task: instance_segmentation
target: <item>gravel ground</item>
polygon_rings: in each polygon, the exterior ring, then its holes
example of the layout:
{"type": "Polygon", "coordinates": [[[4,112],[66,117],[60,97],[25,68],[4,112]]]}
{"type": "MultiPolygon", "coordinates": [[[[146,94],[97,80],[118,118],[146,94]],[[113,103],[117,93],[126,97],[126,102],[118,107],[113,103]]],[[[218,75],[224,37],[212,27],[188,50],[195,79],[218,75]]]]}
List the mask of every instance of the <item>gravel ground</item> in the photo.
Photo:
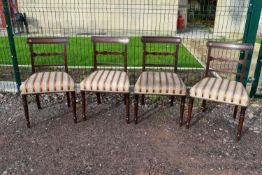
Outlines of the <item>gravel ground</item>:
{"type": "MultiPolygon", "coordinates": [[[[26,128],[23,110],[19,96],[14,94],[0,94],[0,174],[7,174],[139,174],[246,174],[262,174],[262,139],[261,135],[262,129],[262,110],[261,101],[253,101],[247,112],[242,139],[238,144],[235,140],[237,122],[232,119],[233,106],[209,103],[206,113],[200,113],[197,107],[193,111],[192,125],[189,130],[185,129],[185,124],[182,128],[178,128],[178,105],[169,106],[168,100],[151,98],[145,107],[139,111],[140,120],[137,126],[132,121],[128,126],[125,122],[125,112],[122,98],[113,96],[103,96],[101,105],[96,104],[93,96],[88,96],[88,121],[83,121],[81,117],[81,108],[79,100],[77,105],[78,123],[73,123],[71,108],[67,108],[66,101],[62,94],[41,97],[43,109],[37,110],[34,99],[30,98],[29,110],[32,126],[31,130],[26,128]]],[[[133,104],[131,110],[131,120],[133,117],[133,104]]]]}

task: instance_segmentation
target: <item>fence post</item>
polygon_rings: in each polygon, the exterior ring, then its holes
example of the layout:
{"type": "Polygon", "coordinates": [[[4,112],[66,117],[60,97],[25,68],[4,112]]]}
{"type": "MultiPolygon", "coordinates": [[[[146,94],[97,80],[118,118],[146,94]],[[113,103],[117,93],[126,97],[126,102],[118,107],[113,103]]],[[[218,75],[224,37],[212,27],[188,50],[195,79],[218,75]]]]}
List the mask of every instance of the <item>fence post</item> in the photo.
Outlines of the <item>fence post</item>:
{"type": "MultiPolygon", "coordinates": [[[[251,43],[253,46],[256,40],[257,31],[259,23],[262,5],[262,0],[250,0],[248,10],[247,18],[245,26],[245,29],[242,42],[245,43],[251,43]]],[[[244,77],[243,85],[246,86],[246,85],[248,81],[248,77],[251,63],[253,52],[250,52],[248,56],[246,66],[246,71],[244,77]]],[[[238,72],[240,72],[242,67],[240,64],[238,67],[238,72]]],[[[244,58],[243,57],[243,53],[240,55],[240,59],[244,58]]],[[[236,78],[239,79],[239,77],[236,78]]]]}
{"type": "Polygon", "coordinates": [[[260,44],[260,49],[259,51],[257,63],[255,72],[254,77],[254,81],[253,81],[250,93],[250,97],[254,97],[256,94],[256,92],[258,87],[260,76],[262,64],[262,41],[260,42],[261,46],[260,44]]]}
{"type": "Polygon", "coordinates": [[[18,64],[16,50],[15,45],[13,32],[11,19],[10,18],[10,13],[9,9],[8,0],[2,0],[2,1],[4,12],[6,24],[6,28],[7,30],[9,43],[11,55],[13,66],[15,78],[18,92],[19,92],[19,88],[21,84],[20,74],[18,64]]]}

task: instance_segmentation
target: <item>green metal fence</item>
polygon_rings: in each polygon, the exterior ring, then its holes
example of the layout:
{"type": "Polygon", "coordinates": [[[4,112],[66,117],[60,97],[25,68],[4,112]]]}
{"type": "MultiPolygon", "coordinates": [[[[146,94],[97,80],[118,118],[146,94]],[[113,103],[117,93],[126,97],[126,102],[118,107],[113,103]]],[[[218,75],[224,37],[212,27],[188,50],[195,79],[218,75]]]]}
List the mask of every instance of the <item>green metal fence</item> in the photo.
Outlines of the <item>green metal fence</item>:
{"type": "MultiPolygon", "coordinates": [[[[6,24],[7,33],[8,37],[8,41],[11,55],[10,53],[10,55],[12,62],[12,64],[14,72],[14,76],[16,81],[16,86],[18,90],[21,84],[20,74],[18,64],[16,51],[15,46],[12,23],[10,17],[9,5],[7,0],[4,0],[2,1],[4,13],[6,24]]],[[[5,43],[4,41],[3,43],[5,43]]]]}
{"type": "MultiPolygon", "coordinates": [[[[33,1],[28,0],[18,1],[18,12],[26,17],[28,25],[28,33],[25,26],[21,27],[21,21],[14,19],[8,20],[8,16],[7,0],[2,0],[6,14],[6,20],[13,24],[4,29],[1,29],[0,36],[1,45],[0,58],[0,80],[2,88],[8,86],[5,82],[10,81],[17,86],[30,75],[30,64],[29,51],[26,41],[27,37],[35,36],[39,37],[48,36],[65,36],[69,38],[68,52],[69,72],[77,83],[90,73],[92,65],[92,47],[90,39],[91,35],[116,36],[126,36],[130,37],[130,42],[128,48],[128,72],[133,85],[141,71],[142,61],[142,45],[140,39],[142,35],[153,36],[178,36],[182,38],[182,43],[179,54],[178,73],[189,87],[198,81],[204,76],[204,70],[206,59],[206,41],[211,40],[230,42],[245,42],[252,43],[254,35],[250,35],[251,28],[247,27],[255,24],[257,16],[257,6],[261,4],[260,0],[221,0],[182,1],[176,0],[172,1],[166,0],[153,1],[143,0],[128,0],[124,1],[112,0],[81,0],[77,1],[71,0],[48,0],[44,1],[38,0],[33,1]],[[177,24],[179,17],[184,18],[184,27],[177,24]]],[[[237,65],[231,64],[222,64],[216,63],[212,66],[223,69],[236,69],[237,65]]],[[[240,53],[235,53],[229,51],[221,53],[229,55],[233,59],[239,60],[240,53]]],[[[157,49],[165,49],[169,47],[168,45],[156,45],[157,49]]],[[[49,46],[44,46],[38,49],[60,49],[49,46]]],[[[115,48],[111,45],[104,45],[100,47],[115,48]]],[[[151,58],[155,61],[164,61],[157,58],[151,58]]],[[[50,63],[52,58],[45,61],[50,63]]]]}
{"type": "Polygon", "coordinates": [[[254,75],[254,79],[253,81],[251,90],[250,95],[252,97],[262,98],[262,74],[261,76],[262,72],[261,70],[262,64],[262,49],[261,44],[262,46],[262,40],[260,43],[260,48],[257,61],[256,67],[254,75]]]}
{"type": "MultiPolygon", "coordinates": [[[[14,73],[12,66],[12,64],[8,65],[4,64],[6,61],[10,61],[11,59],[11,57],[9,43],[5,41],[6,40],[2,37],[0,37],[0,51],[2,56],[0,58],[0,67],[1,71],[0,76],[0,89],[1,93],[3,91],[16,92],[17,90],[14,73]]],[[[3,35],[7,35],[6,30],[0,30],[0,34],[3,35]]]]}
{"type": "MultiPolygon", "coordinates": [[[[250,0],[249,4],[247,20],[246,19],[245,30],[244,35],[242,41],[244,43],[249,43],[253,45],[254,45],[255,41],[256,41],[256,37],[258,29],[261,11],[262,5],[262,1],[256,0],[250,0]]],[[[252,54],[254,53],[250,52],[248,57],[245,76],[243,84],[246,85],[248,81],[249,72],[252,59],[252,54]]],[[[239,66],[238,70],[241,70],[241,67],[239,66]]],[[[241,55],[240,59],[241,59],[243,55],[241,55]]]]}

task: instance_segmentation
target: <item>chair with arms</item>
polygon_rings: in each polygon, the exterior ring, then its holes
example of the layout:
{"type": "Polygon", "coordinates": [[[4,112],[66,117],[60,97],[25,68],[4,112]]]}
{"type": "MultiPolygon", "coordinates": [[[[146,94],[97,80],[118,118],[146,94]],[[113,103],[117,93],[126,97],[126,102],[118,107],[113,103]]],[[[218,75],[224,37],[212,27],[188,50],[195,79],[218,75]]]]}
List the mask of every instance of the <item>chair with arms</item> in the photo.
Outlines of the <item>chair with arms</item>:
{"type": "Polygon", "coordinates": [[[214,42],[210,41],[207,43],[208,51],[205,78],[200,81],[190,89],[190,94],[188,114],[186,127],[189,128],[190,124],[191,117],[194,99],[195,98],[202,99],[202,106],[204,111],[206,107],[206,101],[211,101],[230,104],[235,106],[234,108],[233,117],[235,120],[238,110],[238,106],[241,106],[240,115],[237,133],[237,141],[240,140],[242,128],[244,120],[245,112],[249,102],[249,97],[242,83],[243,82],[246,69],[246,63],[249,52],[252,50],[252,45],[248,44],[234,44],[230,43],[214,42]],[[220,49],[225,50],[231,49],[229,50],[242,52],[244,57],[240,60],[234,60],[231,58],[226,58],[218,56],[211,56],[215,52],[211,52],[216,49],[220,49]],[[241,68],[241,72],[235,72],[231,70],[223,70],[216,68],[211,68],[211,62],[216,61],[221,63],[224,62],[228,64],[228,65],[233,64],[240,64],[241,68]],[[209,77],[209,72],[218,72],[236,75],[239,79],[239,82],[226,79],[219,78],[209,77]]]}
{"type": "Polygon", "coordinates": [[[59,93],[64,92],[67,96],[67,103],[70,108],[70,92],[72,98],[73,114],[74,122],[77,123],[76,112],[75,92],[74,85],[74,81],[68,73],[67,60],[67,45],[68,41],[67,38],[28,38],[27,41],[30,50],[32,69],[32,75],[28,79],[24,81],[20,87],[25,115],[27,123],[27,127],[30,128],[29,112],[28,111],[27,95],[35,95],[38,109],[41,109],[40,98],[39,94],[55,93],[59,93]],[[39,53],[34,51],[34,45],[46,45],[48,44],[57,45],[64,45],[63,52],[43,52],[39,53]],[[36,57],[58,57],[56,56],[64,57],[64,64],[36,64],[35,61],[36,57]],[[65,67],[63,72],[58,72],[54,71],[50,72],[36,72],[36,68],[58,67],[59,66],[65,67]]]}
{"type": "Polygon", "coordinates": [[[141,95],[141,104],[144,105],[145,101],[145,95],[163,95],[171,97],[171,107],[173,104],[174,96],[178,96],[181,97],[180,112],[179,125],[181,128],[183,120],[184,106],[186,94],[186,87],[182,80],[178,76],[176,73],[177,71],[179,44],[181,43],[181,39],[177,37],[142,37],[143,49],[144,49],[143,56],[143,62],[142,73],[136,82],[134,91],[135,95],[135,102],[134,115],[136,125],[138,120],[138,105],[139,95],[141,95]],[[173,56],[173,64],[155,63],[148,63],[146,57],[150,55],[157,56],[173,56]],[[148,51],[148,44],[167,44],[172,45],[171,52],[167,51],[148,51]],[[174,72],[164,72],[146,71],[146,66],[147,68],[162,67],[172,67],[174,72]]]}
{"type": "Polygon", "coordinates": [[[130,86],[129,79],[127,73],[127,45],[130,39],[119,37],[104,37],[94,36],[90,39],[92,40],[94,53],[93,52],[94,60],[94,72],[80,83],[80,87],[82,103],[82,111],[85,121],[86,119],[86,102],[85,98],[86,92],[95,92],[97,97],[97,102],[101,104],[100,93],[117,93],[124,94],[124,99],[126,107],[126,122],[129,123],[129,110],[130,99],[129,95],[130,91],[129,90],[130,86]],[[124,51],[109,51],[104,49],[103,51],[99,50],[97,47],[98,44],[118,44],[124,46],[124,51]],[[98,55],[117,56],[123,56],[123,63],[118,63],[113,61],[107,62],[98,61],[97,57],[98,55]],[[112,70],[98,70],[98,66],[106,66],[104,65],[115,66],[119,66],[123,67],[124,71],[112,70]]]}

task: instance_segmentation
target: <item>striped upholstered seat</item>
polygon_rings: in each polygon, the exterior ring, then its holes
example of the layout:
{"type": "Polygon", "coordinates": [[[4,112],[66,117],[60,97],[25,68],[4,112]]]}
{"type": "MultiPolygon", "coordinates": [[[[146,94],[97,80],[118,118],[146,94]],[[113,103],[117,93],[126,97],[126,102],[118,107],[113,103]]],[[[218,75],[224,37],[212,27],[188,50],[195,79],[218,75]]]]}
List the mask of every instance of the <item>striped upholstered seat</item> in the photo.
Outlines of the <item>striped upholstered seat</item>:
{"type": "Polygon", "coordinates": [[[191,97],[204,99],[214,101],[242,106],[247,106],[249,102],[249,97],[242,83],[236,81],[232,81],[224,79],[218,78],[213,78],[207,77],[202,80],[192,87],[190,91],[190,95],[191,97]]]}
{"type": "Polygon", "coordinates": [[[80,84],[80,90],[83,91],[106,92],[112,92],[125,93],[129,93],[129,89],[130,85],[128,76],[126,72],[122,71],[98,70],[99,71],[94,71],[91,75],[84,79],[80,84]]]}
{"type": "Polygon", "coordinates": [[[65,72],[39,72],[31,75],[20,87],[21,94],[33,94],[42,93],[61,92],[74,91],[74,82],[70,75],[69,75],[65,72]]]}
{"type": "Polygon", "coordinates": [[[138,94],[149,94],[168,95],[186,95],[186,87],[182,80],[177,76],[177,74],[169,72],[158,72],[144,71],[140,76],[135,85],[135,93],[138,94]]]}

